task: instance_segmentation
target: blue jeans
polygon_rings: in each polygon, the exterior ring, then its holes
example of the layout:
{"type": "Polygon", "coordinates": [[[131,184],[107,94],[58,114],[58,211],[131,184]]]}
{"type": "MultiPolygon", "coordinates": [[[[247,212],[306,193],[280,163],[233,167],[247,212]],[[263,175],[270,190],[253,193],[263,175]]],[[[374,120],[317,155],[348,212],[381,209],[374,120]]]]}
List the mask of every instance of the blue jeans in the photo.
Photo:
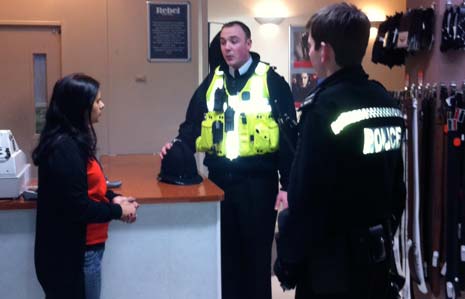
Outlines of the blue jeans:
{"type": "Polygon", "coordinates": [[[101,291],[101,264],[105,247],[101,246],[103,247],[95,248],[86,250],[84,260],[84,271],[85,291],[86,299],[99,299],[101,291]]]}

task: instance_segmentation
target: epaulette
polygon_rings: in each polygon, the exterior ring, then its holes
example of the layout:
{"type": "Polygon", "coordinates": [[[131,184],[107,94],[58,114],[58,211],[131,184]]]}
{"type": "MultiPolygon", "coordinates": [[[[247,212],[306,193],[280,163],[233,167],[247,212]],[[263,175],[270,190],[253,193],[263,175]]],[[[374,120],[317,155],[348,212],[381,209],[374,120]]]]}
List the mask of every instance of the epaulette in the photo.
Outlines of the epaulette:
{"type": "Polygon", "coordinates": [[[221,70],[220,69],[219,65],[215,70],[215,75],[219,76],[223,76],[224,72],[221,70]]]}
{"type": "Polygon", "coordinates": [[[310,107],[315,101],[317,96],[323,89],[318,87],[316,87],[313,92],[309,93],[311,94],[305,98],[302,104],[298,109],[298,111],[301,111],[306,108],[310,107]]]}
{"type": "Polygon", "coordinates": [[[256,67],[255,69],[255,73],[260,76],[265,74],[268,70],[269,66],[262,62],[259,62],[256,67]]]}
{"type": "Polygon", "coordinates": [[[384,90],[387,92],[387,91],[384,85],[379,82],[380,81],[374,80],[370,79],[372,80],[369,80],[369,81],[378,85],[384,90]]]}

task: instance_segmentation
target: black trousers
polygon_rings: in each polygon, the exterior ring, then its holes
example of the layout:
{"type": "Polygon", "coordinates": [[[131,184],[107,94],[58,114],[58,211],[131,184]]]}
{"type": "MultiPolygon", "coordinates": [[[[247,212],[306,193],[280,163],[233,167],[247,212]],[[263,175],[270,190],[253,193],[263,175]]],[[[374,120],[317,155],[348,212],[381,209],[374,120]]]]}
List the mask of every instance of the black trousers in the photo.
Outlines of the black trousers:
{"type": "MultiPolygon", "coordinates": [[[[388,295],[389,281],[389,272],[388,261],[369,266],[365,268],[354,267],[348,275],[349,289],[345,293],[319,294],[314,291],[311,285],[311,275],[318,275],[318,273],[311,273],[307,268],[307,272],[303,278],[298,282],[295,297],[297,299],[390,299],[388,295]]],[[[329,267],[327,271],[331,271],[329,267]]]]}
{"type": "Polygon", "coordinates": [[[265,174],[246,174],[210,172],[209,178],[217,185],[224,190],[225,196],[224,200],[221,204],[221,239],[222,299],[271,299],[271,253],[276,217],[274,205],[278,189],[278,177],[276,172],[265,174]]]}

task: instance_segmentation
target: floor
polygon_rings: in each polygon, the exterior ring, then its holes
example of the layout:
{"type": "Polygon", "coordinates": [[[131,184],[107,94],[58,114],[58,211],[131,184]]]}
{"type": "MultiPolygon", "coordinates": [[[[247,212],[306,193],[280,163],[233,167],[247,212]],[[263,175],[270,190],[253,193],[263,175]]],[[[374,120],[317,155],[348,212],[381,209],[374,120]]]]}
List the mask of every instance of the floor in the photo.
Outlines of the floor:
{"type": "Polygon", "coordinates": [[[276,277],[276,276],[273,275],[272,278],[272,298],[275,299],[294,299],[295,291],[296,290],[294,290],[283,292],[282,288],[280,286],[279,282],[276,277]]]}
{"type": "MultiPolygon", "coordinates": [[[[272,275],[272,299],[294,299],[295,291],[295,290],[288,291],[284,292],[283,291],[278,280],[275,275],[272,275]]],[[[272,248],[272,265],[273,265],[276,258],[276,244],[274,240],[272,248]]],[[[273,272],[273,269],[270,270],[273,272]]]]}

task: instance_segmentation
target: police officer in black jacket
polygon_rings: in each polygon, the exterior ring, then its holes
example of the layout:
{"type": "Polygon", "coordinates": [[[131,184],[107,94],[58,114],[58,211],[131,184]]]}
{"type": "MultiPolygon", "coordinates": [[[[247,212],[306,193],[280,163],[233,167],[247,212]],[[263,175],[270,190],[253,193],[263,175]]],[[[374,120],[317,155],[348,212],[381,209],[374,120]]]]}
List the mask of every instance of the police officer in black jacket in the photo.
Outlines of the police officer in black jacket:
{"type": "MultiPolygon", "coordinates": [[[[259,55],[250,51],[251,43],[250,29],[243,22],[233,21],[223,25],[220,35],[220,47],[223,58],[215,67],[194,93],[187,110],[186,119],[181,125],[176,140],[185,143],[194,151],[206,152],[204,162],[209,171],[209,178],[224,191],[225,197],[221,204],[221,239],[222,299],[271,299],[271,250],[274,233],[276,217],[275,207],[282,203],[287,206],[287,189],[289,173],[293,157],[293,149],[297,131],[293,125],[296,117],[290,89],[285,80],[268,65],[260,61],[259,55]],[[281,190],[278,190],[278,170],[280,175],[281,190]]],[[[162,149],[160,154],[162,158],[170,149],[172,144],[168,143],[162,149]]]]}
{"type": "Polygon", "coordinates": [[[302,114],[299,126],[300,133],[295,156],[291,171],[288,192],[289,207],[279,218],[278,258],[274,266],[275,272],[284,289],[296,288],[296,298],[358,298],[386,299],[389,289],[389,265],[392,249],[390,239],[404,208],[405,196],[401,142],[404,132],[403,118],[400,110],[381,84],[369,80],[361,65],[369,39],[370,23],[366,15],[353,5],[342,3],[325,7],[311,17],[307,25],[310,35],[308,41],[310,59],[319,77],[325,78],[301,106],[302,114]]]}

